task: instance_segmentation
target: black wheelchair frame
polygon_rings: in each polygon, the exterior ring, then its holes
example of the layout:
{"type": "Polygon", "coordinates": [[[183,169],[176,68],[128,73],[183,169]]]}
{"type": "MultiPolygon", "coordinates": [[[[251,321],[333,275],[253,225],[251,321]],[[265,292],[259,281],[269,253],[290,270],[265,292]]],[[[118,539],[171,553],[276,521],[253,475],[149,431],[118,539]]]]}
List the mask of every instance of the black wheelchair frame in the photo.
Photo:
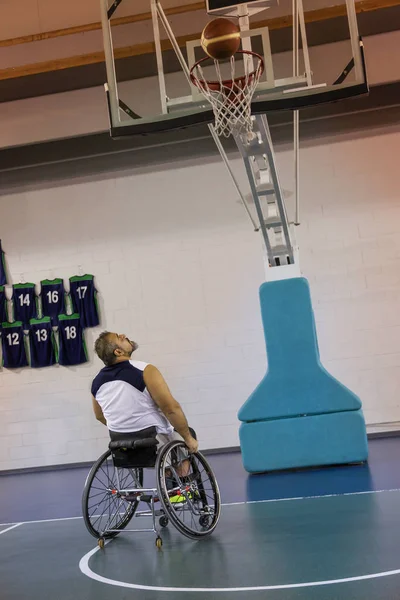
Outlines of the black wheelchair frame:
{"type": "Polygon", "coordinates": [[[130,532],[152,532],[156,534],[156,547],[162,547],[161,529],[171,522],[180,533],[192,539],[200,539],[209,535],[215,530],[220,516],[221,504],[218,485],[210,465],[201,453],[188,454],[185,444],[179,441],[174,441],[167,444],[157,453],[157,440],[153,437],[140,437],[140,431],[137,436],[111,441],[108,450],[94,463],[86,479],[82,497],[82,511],[85,524],[90,534],[97,538],[99,546],[103,548],[106,540],[115,537],[123,531],[130,532]],[[130,529],[126,528],[134,516],[139,517],[152,517],[152,528],[130,529]],[[148,468],[156,468],[156,487],[143,487],[144,471],[148,468]],[[180,474],[183,456],[186,464],[187,474],[180,474]],[[147,504],[147,510],[138,512],[140,502],[147,504]]]}

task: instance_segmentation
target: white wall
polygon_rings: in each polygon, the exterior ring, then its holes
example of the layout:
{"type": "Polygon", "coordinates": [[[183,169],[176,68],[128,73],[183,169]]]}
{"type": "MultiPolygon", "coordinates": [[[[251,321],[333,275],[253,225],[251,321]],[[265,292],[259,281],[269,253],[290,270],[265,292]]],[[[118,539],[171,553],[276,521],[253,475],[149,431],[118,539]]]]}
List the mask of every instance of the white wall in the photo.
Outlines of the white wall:
{"type": "MultiPolygon", "coordinates": [[[[60,186],[1,197],[1,236],[11,271],[16,282],[22,272],[26,280],[37,282],[45,277],[74,275],[80,263],[85,271],[95,275],[100,297],[103,327],[86,331],[91,363],[74,368],[24,369],[18,373],[6,370],[0,372],[0,469],[92,460],[106,447],[105,429],[93,419],[89,393],[91,379],[101,366],[92,349],[95,336],[103,328],[125,332],[139,342],[138,358],[158,365],[197,431],[203,448],[231,446],[238,444],[237,410],[265,373],[266,361],[257,290],[264,277],[260,238],[252,230],[221,163],[203,161],[196,165],[187,162],[174,169],[171,164],[153,171],[126,174],[98,181],[70,181],[60,186]]],[[[371,131],[357,137],[319,138],[302,150],[301,174],[302,192],[302,225],[297,230],[303,273],[310,281],[317,323],[322,360],[329,370],[362,397],[367,422],[400,421],[398,393],[400,369],[400,202],[396,158],[400,150],[400,130],[371,131]]],[[[283,189],[293,191],[291,155],[281,148],[278,157],[283,189]]]]}

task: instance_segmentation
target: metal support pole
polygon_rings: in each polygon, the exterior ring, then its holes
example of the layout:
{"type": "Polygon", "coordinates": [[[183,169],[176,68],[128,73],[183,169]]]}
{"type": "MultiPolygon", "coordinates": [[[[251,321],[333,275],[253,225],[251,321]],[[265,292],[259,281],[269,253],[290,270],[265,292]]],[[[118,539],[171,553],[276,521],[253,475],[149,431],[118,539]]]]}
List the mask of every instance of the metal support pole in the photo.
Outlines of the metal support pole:
{"type": "Polygon", "coordinates": [[[299,73],[299,23],[298,4],[298,0],[292,0],[293,27],[292,35],[293,47],[293,76],[297,77],[299,73]]]}
{"type": "Polygon", "coordinates": [[[354,1],[352,0],[346,0],[347,11],[348,15],[351,44],[355,67],[355,73],[357,82],[361,82],[364,78],[364,74],[360,50],[358,29],[357,18],[354,1]]]}
{"type": "Polygon", "coordinates": [[[158,79],[160,91],[161,106],[163,114],[167,114],[167,99],[165,77],[163,63],[161,44],[160,33],[158,19],[158,15],[156,3],[156,0],[151,0],[151,10],[153,26],[155,47],[156,51],[156,56],[158,75],[158,79]]]}
{"type": "Polygon", "coordinates": [[[266,152],[270,169],[271,176],[275,192],[276,199],[280,215],[282,229],[286,245],[290,250],[289,252],[290,260],[293,261],[293,251],[292,251],[285,204],[281,192],[281,188],[277,171],[275,156],[273,148],[272,141],[267,118],[266,115],[257,115],[256,119],[262,123],[266,136],[267,145],[266,146],[266,152]]]}
{"type": "Polygon", "coordinates": [[[303,56],[305,69],[305,73],[308,87],[312,85],[312,77],[311,68],[307,38],[303,4],[303,0],[297,0],[298,8],[298,18],[300,27],[300,31],[302,43],[303,56]]]}
{"type": "Polygon", "coordinates": [[[103,39],[105,58],[108,88],[109,92],[109,99],[110,113],[113,127],[120,123],[119,108],[119,104],[115,66],[114,54],[112,40],[110,22],[108,18],[108,0],[100,0],[100,7],[102,27],[103,39]]]}
{"type": "Polygon", "coordinates": [[[178,44],[175,36],[168,21],[163,9],[160,3],[156,0],[155,2],[158,14],[163,25],[179,61],[182,69],[190,85],[191,85],[190,72],[189,68],[178,44]]]}
{"type": "Polygon", "coordinates": [[[294,221],[295,225],[299,225],[300,223],[299,206],[300,202],[299,167],[299,112],[297,109],[294,113],[294,160],[295,174],[294,172],[295,180],[295,217],[294,221]]]}
{"type": "MultiPolygon", "coordinates": [[[[241,32],[247,32],[250,30],[250,26],[248,8],[247,4],[242,4],[238,6],[239,25],[241,32]]],[[[242,46],[243,50],[248,51],[252,51],[251,39],[250,36],[242,37],[242,46]]],[[[252,72],[254,69],[254,64],[253,57],[249,55],[248,62],[244,61],[245,66],[248,65],[249,72],[252,72]]]]}
{"type": "MultiPolygon", "coordinates": [[[[295,110],[293,114],[294,153],[294,166],[295,174],[294,172],[295,184],[295,223],[298,224],[299,220],[299,111],[295,110]]],[[[297,78],[299,75],[299,3],[302,0],[292,0],[293,18],[293,76],[297,78]]],[[[303,41],[303,51],[304,49],[304,39],[303,41]]]]}
{"type": "Polygon", "coordinates": [[[271,244],[269,238],[261,205],[258,196],[257,189],[251,164],[250,163],[250,159],[246,152],[245,147],[242,142],[240,137],[238,134],[234,134],[234,137],[245,166],[248,177],[251,190],[257,214],[260,224],[260,226],[264,241],[267,251],[268,256],[271,257],[272,255],[272,251],[271,244]]]}
{"type": "Polygon", "coordinates": [[[216,145],[219,151],[225,165],[230,175],[234,185],[239,195],[241,201],[243,205],[254,228],[254,231],[259,231],[259,228],[256,223],[252,216],[248,207],[244,196],[241,191],[237,180],[229,163],[229,161],[220,139],[216,133],[213,125],[209,124],[209,129],[216,145]]]}

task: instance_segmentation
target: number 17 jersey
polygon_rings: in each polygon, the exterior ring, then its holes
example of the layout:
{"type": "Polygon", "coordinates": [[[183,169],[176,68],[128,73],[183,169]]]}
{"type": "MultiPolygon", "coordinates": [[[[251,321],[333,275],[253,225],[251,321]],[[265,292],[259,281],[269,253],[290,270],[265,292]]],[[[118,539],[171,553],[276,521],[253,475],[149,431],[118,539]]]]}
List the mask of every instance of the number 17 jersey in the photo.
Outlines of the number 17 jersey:
{"type": "Polygon", "coordinates": [[[99,314],[97,300],[97,291],[94,284],[94,275],[84,275],[82,276],[74,276],[70,278],[70,294],[73,306],[74,312],[80,314],[81,324],[83,328],[99,326],[99,314]]]}

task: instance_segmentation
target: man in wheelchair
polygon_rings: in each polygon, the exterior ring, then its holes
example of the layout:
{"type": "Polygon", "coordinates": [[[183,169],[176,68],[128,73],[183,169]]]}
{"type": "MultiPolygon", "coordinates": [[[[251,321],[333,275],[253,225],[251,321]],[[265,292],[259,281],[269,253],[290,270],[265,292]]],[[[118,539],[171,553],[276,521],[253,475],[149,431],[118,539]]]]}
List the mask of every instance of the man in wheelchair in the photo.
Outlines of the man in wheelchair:
{"type": "MultiPolygon", "coordinates": [[[[190,454],[198,451],[198,442],[192,434],[182,408],[172,395],[161,373],[155,366],[142,362],[131,360],[131,356],[138,346],[125,335],[104,331],[95,342],[95,351],[105,365],[94,379],[91,388],[93,408],[96,419],[108,427],[111,439],[114,441],[135,433],[150,430],[155,431],[159,447],[175,440],[184,441],[190,454]]],[[[179,474],[184,476],[187,465],[187,454],[182,453],[180,470],[179,474]]]]}
{"type": "Polygon", "coordinates": [[[158,526],[165,528],[170,521],[179,532],[194,540],[212,534],[219,520],[221,503],[218,485],[211,468],[204,456],[199,452],[195,432],[190,429],[180,404],[174,399],[162,375],[155,366],[130,359],[138,345],[122,334],[102,332],[95,343],[95,351],[105,365],[93,380],[91,389],[94,414],[98,420],[107,426],[111,440],[107,451],[103,453],[93,465],[87,477],[82,497],[83,518],[89,533],[98,539],[99,546],[104,547],[105,539],[114,537],[124,530],[134,532],[138,529],[125,529],[133,517],[153,517],[153,528],[141,530],[157,533],[156,545],[161,548],[162,542],[156,522],[156,517],[160,517],[158,526]],[[155,468],[156,487],[143,487],[143,472],[144,468],[155,468]],[[148,511],[137,511],[140,502],[148,505],[148,511]]]}

